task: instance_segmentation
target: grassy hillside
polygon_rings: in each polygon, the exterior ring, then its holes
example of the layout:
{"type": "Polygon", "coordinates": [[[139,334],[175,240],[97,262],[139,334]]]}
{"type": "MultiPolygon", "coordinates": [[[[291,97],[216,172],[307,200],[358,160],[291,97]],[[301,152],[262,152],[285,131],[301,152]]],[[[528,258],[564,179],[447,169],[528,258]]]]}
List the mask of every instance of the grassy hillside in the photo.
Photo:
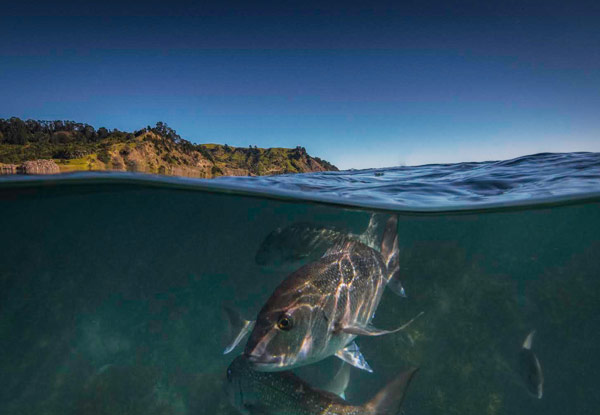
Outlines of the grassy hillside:
{"type": "Polygon", "coordinates": [[[293,149],[279,148],[264,149],[255,147],[241,148],[215,144],[195,144],[183,139],[165,124],[160,122],[154,127],[148,127],[131,133],[103,128],[96,130],[89,125],[65,121],[40,121],[12,118],[8,120],[0,119],[0,170],[6,173],[17,172],[27,173],[26,162],[34,160],[54,160],[60,172],[99,170],[133,171],[207,178],[224,175],[261,175],[336,170],[335,166],[321,159],[309,156],[304,148],[298,147],[293,149]]]}

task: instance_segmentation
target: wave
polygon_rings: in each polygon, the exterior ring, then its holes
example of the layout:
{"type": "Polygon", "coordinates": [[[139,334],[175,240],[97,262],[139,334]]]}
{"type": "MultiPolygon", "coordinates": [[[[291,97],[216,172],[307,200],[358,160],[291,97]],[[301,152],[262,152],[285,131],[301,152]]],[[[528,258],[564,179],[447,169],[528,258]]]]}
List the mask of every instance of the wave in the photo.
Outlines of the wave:
{"type": "Polygon", "coordinates": [[[202,191],[231,193],[279,199],[307,201],[362,208],[414,213],[534,208],[548,205],[580,203],[600,200],[600,153],[578,152],[574,153],[544,153],[526,156],[504,161],[470,162],[450,164],[434,164],[411,167],[406,166],[387,168],[255,177],[223,177],[216,179],[199,179],[150,175],[131,173],[96,172],[64,174],[57,176],[9,176],[0,180],[0,188],[45,185],[67,185],[103,183],[116,184],[124,183],[202,191]]]}

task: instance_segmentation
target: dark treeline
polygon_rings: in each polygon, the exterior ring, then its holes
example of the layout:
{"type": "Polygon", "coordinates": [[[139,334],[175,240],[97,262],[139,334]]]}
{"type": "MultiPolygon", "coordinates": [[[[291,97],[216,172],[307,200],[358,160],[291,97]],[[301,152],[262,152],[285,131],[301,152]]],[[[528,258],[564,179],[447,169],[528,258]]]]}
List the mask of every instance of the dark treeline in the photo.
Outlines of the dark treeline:
{"type": "MultiPolygon", "coordinates": [[[[213,145],[194,144],[182,138],[164,122],[158,122],[154,127],[148,126],[132,133],[101,127],[97,129],[88,124],[69,121],[22,120],[15,117],[8,119],[0,119],[0,163],[20,163],[27,160],[46,159],[60,159],[65,160],[76,159],[95,154],[98,160],[107,163],[111,162],[110,151],[114,152],[114,144],[125,143],[138,145],[142,142],[150,142],[164,161],[170,164],[183,163],[177,153],[194,157],[198,153],[213,163],[225,165],[235,168],[244,168],[255,174],[260,174],[279,167],[285,171],[293,172],[301,170],[300,166],[311,158],[304,147],[299,146],[293,149],[262,149],[252,145],[247,148],[213,145]]],[[[337,169],[328,162],[315,157],[313,159],[329,170],[337,169]]],[[[127,153],[127,148],[121,152],[127,153]]]]}
{"type": "Polygon", "coordinates": [[[110,130],[102,126],[97,130],[89,124],[59,120],[52,121],[40,120],[22,120],[15,117],[8,119],[0,119],[0,143],[22,145],[30,143],[46,143],[57,144],[80,143],[93,143],[111,137],[128,140],[149,131],[178,143],[186,142],[175,131],[162,122],[158,122],[155,127],[149,127],[130,133],[120,131],[116,129],[110,130]]]}
{"type": "Polygon", "coordinates": [[[159,121],[155,127],[149,127],[130,133],[114,129],[110,130],[104,127],[96,129],[88,124],[71,121],[22,120],[16,117],[8,119],[0,119],[0,145],[10,145],[2,151],[0,148],[0,162],[7,163],[17,163],[25,160],[50,158],[57,159],[73,159],[83,157],[89,154],[98,152],[102,161],[107,158],[106,150],[113,142],[131,142],[137,137],[150,131],[156,134],[167,146],[174,145],[185,151],[194,151],[195,145],[183,139],[165,123],[159,121]]]}

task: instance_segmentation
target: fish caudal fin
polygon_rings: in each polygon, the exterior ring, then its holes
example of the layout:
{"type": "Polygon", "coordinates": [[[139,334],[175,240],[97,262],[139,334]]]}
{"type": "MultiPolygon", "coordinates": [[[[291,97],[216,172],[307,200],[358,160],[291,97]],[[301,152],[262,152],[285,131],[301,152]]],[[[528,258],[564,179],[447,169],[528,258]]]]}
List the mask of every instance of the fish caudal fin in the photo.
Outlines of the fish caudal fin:
{"type": "Polygon", "coordinates": [[[224,350],[223,354],[229,354],[253,328],[255,323],[255,321],[246,320],[241,317],[239,313],[228,307],[224,306],[223,309],[228,319],[229,327],[231,333],[235,333],[235,337],[231,343],[224,350]]]}
{"type": "Polygon", "coordinates": [[[411,368],[398,376],[374,396],[369,402],[364,405],[365,414],[382,415],[397,415],[405,398],[406,391],[409,385],[418,369],[416,368],[411,368]]]}
{"type": "Polygon", "coordinates": [[[400,272],[399,261],[399,246],[397,230],[398,223],[398,219],[397,215],[392,215],[386,223],[381,244],[381,253],[387,268],[388,282],[388,287],[395,293],[403,297],[407,297],[399,276],[400,272]]]}

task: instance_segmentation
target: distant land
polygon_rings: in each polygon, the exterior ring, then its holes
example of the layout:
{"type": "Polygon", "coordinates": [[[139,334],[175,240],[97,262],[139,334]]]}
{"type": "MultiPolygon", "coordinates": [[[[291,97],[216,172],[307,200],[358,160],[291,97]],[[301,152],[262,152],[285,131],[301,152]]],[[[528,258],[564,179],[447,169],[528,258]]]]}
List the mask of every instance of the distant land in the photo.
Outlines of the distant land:
{"type": "Polygon", "coordinates": [[[133,132],[125,132],[114,129],[110,130],[103,127],[96,129],[90,125],[69,121],[53,121],[23,120],[14,117],[9,119],[0,119],[0,174],[50,174],[79,171],[127,171],[206,178],[222,176],[250,176],[339,170],[334,165],[317,157],[310,156],[303,147],[290,148],[262,148],[252,147],[244,148],[218,144],[194,144],[182,138],[172,129],[163,122],[159,122],[153,127],[148,126],[133,132]]]}

